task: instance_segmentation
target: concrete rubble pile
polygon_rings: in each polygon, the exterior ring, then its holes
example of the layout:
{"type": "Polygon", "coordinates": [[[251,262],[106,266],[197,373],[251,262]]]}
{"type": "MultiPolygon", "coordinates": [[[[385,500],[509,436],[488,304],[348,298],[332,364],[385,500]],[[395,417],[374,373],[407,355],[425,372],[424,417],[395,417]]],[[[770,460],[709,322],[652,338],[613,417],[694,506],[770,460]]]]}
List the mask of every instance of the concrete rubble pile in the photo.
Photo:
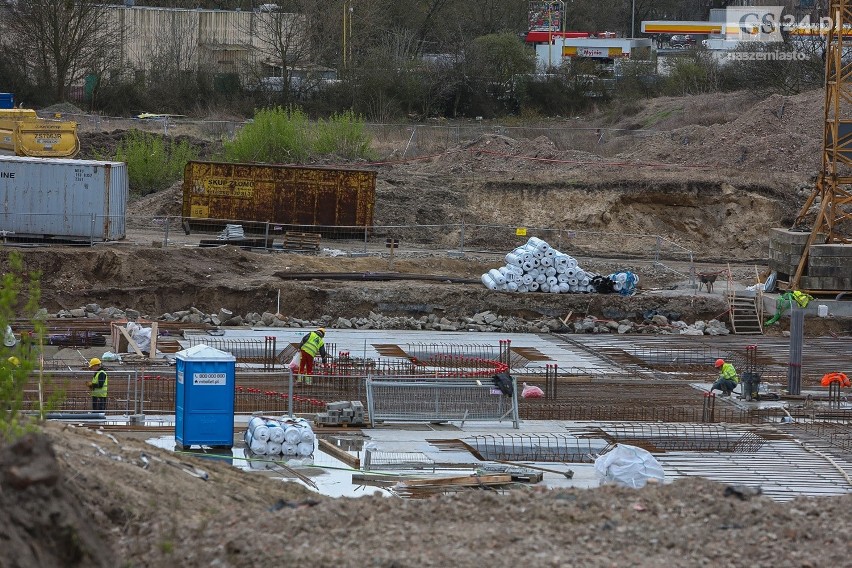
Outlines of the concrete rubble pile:
{"type": "MultiPolygon", "coordinates": [[[[407,330],[530,333],[623,333],[706,335],[726,335],[730,333],[724,322],[716,320],[700,321],[690,324],[680,320],[677,314],[636,314],[604,309],[602,319],[591,316],[573,318],[572,322],[563,322],[560,318],[543,316],[535,321],[515,316],[502,316],[489,311],[479,312],[470,317],[448,318],[432,314],[420,316],[387,316],[373,312],[364,317],[334,317],[326,315],[318,319],[303,319],[279,314],[250,312],[242,316],[223,308],[214,314],[207,314],[194,307],[187,310],[164,314],[154,319],[161,321],[231,327],[242,326],[301,329],[321,326],[335,329],[376,330],[402,329],[407,330]]],[[[56,318],[81,318],[111,320],[150,318],[133,309],[102,308],[96,304],[89,304],[84,307],[57,312],[56,318]]],[[[47,317],[46,311],[41,317],[47,317]]]]}

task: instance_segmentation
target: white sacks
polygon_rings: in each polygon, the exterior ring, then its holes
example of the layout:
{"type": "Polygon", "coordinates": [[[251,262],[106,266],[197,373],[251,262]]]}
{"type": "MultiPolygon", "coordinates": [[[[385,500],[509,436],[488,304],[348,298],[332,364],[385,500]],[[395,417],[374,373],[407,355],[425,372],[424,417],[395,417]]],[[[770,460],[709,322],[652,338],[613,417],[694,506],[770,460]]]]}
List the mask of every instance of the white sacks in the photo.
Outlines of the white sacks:
{"type": "Polygon", "coordinates": [[[611,483],[627,487],[638,488],[644,487],[648,481],[662,482],[665,478],[665,473],[659,463],[648,451],[638,447],[619,443],[614,449],[600,456],[595,460],[594,465],[596,472],[601,484],[611,483]]]}

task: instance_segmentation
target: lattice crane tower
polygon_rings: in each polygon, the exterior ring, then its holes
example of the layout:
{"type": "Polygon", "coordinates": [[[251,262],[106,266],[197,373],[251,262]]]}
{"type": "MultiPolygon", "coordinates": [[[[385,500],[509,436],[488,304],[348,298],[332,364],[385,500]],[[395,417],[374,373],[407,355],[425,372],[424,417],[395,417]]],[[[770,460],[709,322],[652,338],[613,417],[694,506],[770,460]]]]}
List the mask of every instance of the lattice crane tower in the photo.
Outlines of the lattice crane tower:
{"type": "Polygon", "coordinates": [[[843,34],[852,23],[852,0],[830,0],[830,14],[832,24],[827,32],[825,60],[825,98],[822,167],[814,189],[797,216],[794,226],[798,227],[806,224],[805,217],[818,199],[819,209],[795,274],[790,283],[792,289],[798,289],[800,279],[805,271],[810,247],[823,236],[826,244],[835,243],[851,243],[850,226],[852,222],[852,58],[843,59],[844,50],[852,50],[852,36],[843,34]]]}

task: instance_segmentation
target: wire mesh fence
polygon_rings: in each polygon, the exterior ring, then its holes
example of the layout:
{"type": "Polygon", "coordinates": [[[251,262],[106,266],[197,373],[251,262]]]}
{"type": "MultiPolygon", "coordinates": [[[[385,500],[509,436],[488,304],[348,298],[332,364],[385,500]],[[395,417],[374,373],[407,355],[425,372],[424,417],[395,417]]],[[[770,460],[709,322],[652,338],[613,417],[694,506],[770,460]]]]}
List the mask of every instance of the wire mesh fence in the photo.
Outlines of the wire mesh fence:
{"type": "Polygon", "coordinates": [[[433,378],[369,377],[366,382],[368,415],[373,423],[392,422],[437,422],[462,421],[511,421],[515,428],[519,427],[517,397],[507,396],[491,384],[476,379],[458,378],[437,379],[433,378]]]}
{"type": "MultiPolygon", "coordinates": [[[[94,246],[105,242],[121,241],[125,244],[160,248],[193,246],[198,247],[236,246],[275,252],[294,252],[320,254],[389,257],[392,249],[396,255],[432,254],[439,252],[460,256],[468,254],[490,254],[500,257],[526,242],[527,236],[518,236],[518,226],[457,223],[430,225],[402,225],[332,226],[278,223],[272,220],[242,219],[214,219],[186,217],[178,213],[171,215],[70,215],[58,213],[7,213],[0,216],[0,242],[9,245],[24,243],[48,246],[70,244],[94,246]],[[386,248],[388,238],[400,241],[397,249],[386,248]]],[[[575,256],[601,256],[615,258],[637,258],[645,260],[691,262],[694,256],[690,248],[657,235],[643,234],[626,234],[565,228],[527,226],[524,233],[537,236],[563,252],[575,256]]]]}

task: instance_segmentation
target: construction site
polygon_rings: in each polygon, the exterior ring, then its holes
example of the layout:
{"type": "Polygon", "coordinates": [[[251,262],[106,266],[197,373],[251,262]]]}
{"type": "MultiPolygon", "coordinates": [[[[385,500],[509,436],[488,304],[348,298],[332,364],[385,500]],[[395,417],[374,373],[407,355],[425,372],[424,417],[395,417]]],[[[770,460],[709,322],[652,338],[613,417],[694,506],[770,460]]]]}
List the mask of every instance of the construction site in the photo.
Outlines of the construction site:
{"type": "MultiPolygon", "coordinates": [[[[852,412],[847,375],[852,371],[852,251],[848,228],[850,214],[847,86],[837,39],[829,32],[827,89],[793,96],[761,98],[747,92],[651,100],[621,119],[596,113],[553,128],[468,125],[401,130],[376,127],[374,144],[386,161],[293,167],[215,162],[215,144],[188,120],[170,125],[208,152],[188,165],[183,180],[170,189],[122,203],[123,163],[90,161],[108,152],[129,130],[157,125],[79,117],[79,160],[2,159],[2,169],[41,167],[106,189],[96,213],[77,210],[80,198],[22,213],[8,186],[0,252],[7,272],[14,252],[40,279],[44,339],[24,389],[23,410],[33,416],[46,409],[41,432],[0,447],[0,566],[244,566],[286,561],[342,566],[543,566],[848,565],[841,524],[852,512],[852,412]],[[303,337],[323,329],[324,350],[307,373],[298,365],[303,337]],[[630,485],[606,460],[624,449],[644,458],[630,485]],[[734,365],[739,381],[730,397],[712,389],[722,361],[734,365]],[[93,377],[101,364],[109,377],[104,410],[94,407],[93,377]]],[[[35,349],[32,319],[13,320],[3,342],[12,357],[35,349]]],[[[6,174],[2,183],[30,183],[31,176],[6,174]]]]}

